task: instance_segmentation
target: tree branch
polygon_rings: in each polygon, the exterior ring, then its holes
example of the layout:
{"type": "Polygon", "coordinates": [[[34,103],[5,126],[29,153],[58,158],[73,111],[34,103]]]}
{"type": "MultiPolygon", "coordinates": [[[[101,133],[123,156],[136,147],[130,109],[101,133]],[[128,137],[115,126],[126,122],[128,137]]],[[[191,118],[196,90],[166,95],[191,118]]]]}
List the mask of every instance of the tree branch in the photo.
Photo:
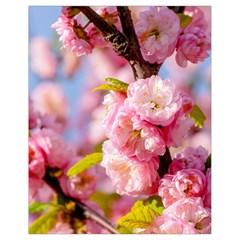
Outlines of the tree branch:
{"type": "Polygon", "coordinates": [[[128,61],[132,68],[134,75],[135,79],[146,78],[157,74],[159,70],[160,66],[159,64],[151,64],[143,59],[141,54],[139,45],[132,21],[130,11],[127,7],[117,7],[120,17],[124,32],[122,33],[113,25],[111,25],[105,21],[102,17],[89,7],[78,7],[81,12],[103,33],[105,40],[109,42],[112,46],[113,50],[119,55],[123,57],[128,61]]]}
{"type": "Polygon", "coordinates": [[[185,8],[184,6],[168,6],[168,8],[172,10],[176,13],[183,13],[185,8]]]}
{"type": "Polygon", "coordinates": [[[163,156],[159,156],[160,160],[160,164],[159,166],[158,173],[161,178],[168,172],[168,168],[172,161],[172,160],[169,149],[166,146],[166,151],[164,155],[163,156]]]}
{"type": "Polygon", "coordinates": [[[117,234],[119,233],[110,222],[92,209],[80,201],[73,198],[65,195],[62,190],[56,177],[52,177],[49,173],[50,169],[48,167],[46,172],[46,174],[43,179],[58,195],[61,199],[65,199],[63,201],[67,202],[72,201],[76,203],[76,206],[74,210],[73,215],[81,220],[88,219],[90,219],[107,230],[111,233],[113,234],[117,234]]]}
{"type": "Polygon", "coordinates": [[[138,78],[145,78],[149,77],[153,75],[156,75],[159,69],[160,65],[158,65],[158,69],[154,68],[153,67],[150,63],[145,61],[142,56],[140,49],[140,47],[137,36],[136,34],[131,16],[131,12],[128,7],[124,6],[119,6],[121,7],[117,7],[118,13],[120,18],[123,31],[123,32],[128,38],[131,48],[131,52],[132,60],[134,61],[133,65],[133,69],[136,71],[138,76],[141,76],[138,78]]]}

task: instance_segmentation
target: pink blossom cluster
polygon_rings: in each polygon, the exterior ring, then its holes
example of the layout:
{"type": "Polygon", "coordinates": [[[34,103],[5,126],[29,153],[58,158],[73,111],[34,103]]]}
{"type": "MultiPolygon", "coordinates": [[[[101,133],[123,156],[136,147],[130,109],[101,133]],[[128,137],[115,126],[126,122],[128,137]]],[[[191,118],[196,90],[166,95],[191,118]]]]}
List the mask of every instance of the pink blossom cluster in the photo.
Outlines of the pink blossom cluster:
{"type": "Polygon", "coordinates": [[[29,128],[30,133],[29,140],[29,183],[30,191],[34,196],[40,188],[42,188],[44,183],[43,179],[46,173],[47,169],[56,169],[56,176],[63,191],[68,196],[70,196],[80,200],[86,200],[96,189],[96,175],[93,168],[84,171],[75,176],[71,179],[69,179],[66,173],[70,167],[82,158],[81,156],[77,156],[74,147],[64,141],[58,129],[58,125],[54,122],[52,118],[45,118],[49,115],[41,115],[37,110],[33,109],[32,101],[30,98],[29,115],[29,128]]]}
{"type": "Polygon", "coordinates": [[[62,86],[59,83],[55,82],[43,82],[39,84],[38,84],[34,90],[33,91],[31,96],[33,100],[33,107],[39,111],[42,116],[47,115],[51,117],[45,117],[41,120],[45,122],[44,123],[48,122],[50,125],[51,119],[49,118],[55,118],[56,122],[64,126],[66,125],[67,118],[69,113],[69,99],[67,98],[62,86]]]}
{"type": "Polygon", "coordinates": [[[186,7],[184,13],[192,18],[191,23],[184,29],[179,37],[176,47],[176,56],[175,56],[177,64],[182,67],[186,67],[189,60],[192,63],[196,63],[200,61],[204,61],[209,55],[208,51],[211,50],[211,41],[210,34],[206,31],[208,26],[206,21],[205,21],[203,12],[197,7],[186,7]]]}
{"type": "Polygon", "coordinates": [[[174,83],[167,79],[163,81],[159,76],[153,76],[146,79],[140,79],[128,85],[127,93],[116,92],[112,91],[104,98],[104,103],[107,107],[106,115],[104,119],[103,124],[106,130],[106,135],[109,139],[103,143],[103,150],[104,156],[101,165],[106,168],[106,173],[111,179],[119,194],[124,195],[137,196],[141,194],[152,194],[156,193],[159,181],[158,171],[160,163],[159,156],[165,155],[166,147],[179,147],[188,133],[189,128],[193,125],[193,121],[186,115],[192,110],[192,99],[183,93],[179,93],[175,87],[174,83]]]}
{"type": "Polygon", "coordinates": [[[185,148],[182,152],[177,153],[169,167],[168,172],[160,181],[158,192],[159,195],[162,199],[163,204],[165,208],[162,215],[156,218],[144,232],[145,233],[211,233],[211,168],[206,169],[205,164],[209,152],[201,146],[196,148],[190,147],[185,148]]]}
{"type": "Polygon", "coordinates": [[[165,59],[173,54],[177,41],[178,37],[180,33],[180,19],[173,11],[166,7],[162,7],[160,8],[156,7],[152,7],[147,10],[140,12],[140,16],[139,20],[135,23],[136,33],[138,37],[141,49],[142,54],[145,60],[151,63],[162,63],[165,59]]]}
{"type": "Polygon", "coordinates": [[[145,234],[207,234],[211,233],[211,209],[204,207],[201,197],[190,197],[188,198],[180,199],[164,210],[162,215],[154,218],[150,225],[141,233],[145,234]]]}
{"type": "MultiPolygon", "coordinates": [[[[94,24],[89,21],[84,25],[84,21],[83,17],[78,9],[74,7],[62,7],[62,15],[58,19],[56,23],[52,24],[52,28],[56,29],[57,34],[60,35],[59,41],[63,42],[63,46],[66,50],[74,52],[78,56],[86,55],[91,53],[95,47],[108,47],[109,45],[98,28],[94,24]]],[[[120,22],[118,19],[118,15],[116,7],[103,7],[99,9],[98,8],[97,13],[105,19],[109,24],[116,25],[116,27],[120,28],[120,22]]]]}
{"type": "MultiPolygon", "coordinates": [[[[79,223],[80,220],[76,218],[70,218],[68,217],[70,216],[63,212],[60,212],[57,217],[57,220],[55,224],[52,228],[48,233],[53,234],[72,234],[76,233],[81,234],[94,234],[109,233],[108,231],[103,229],[101,226],[94,222],[88,219],[84,220],[84,222],[80,224],[79,223]]],[[[83,203],[88,206],[100,215],[105,216],[103,212],[100,208],[95,202],[87,200],[82,200],[82,204],[83,203]]]]}
{"type": "Polygon", "coordinates": [[[137,34],[143,57],[147,62],[161,64],[167,58],[173,54],[176,49],[176,61],[179,66],[186,67],[188,61],[195,63],[202,61],[209,56],[208,52],[211,48],[211,40],[209,35],[207,32],[207,22],[205,21],[203,12],[197,7],[186,7],[184,13],[186,15],[191,16],[191,23],[185,27],[181,27],[179,16],[167,7],[150,7],[150,8],[139,13],[139,19],[135,23],[136,34],[137,34]]]}
{"type": "Polygon", "coordinates": [[[55,77],[57,69],[57,57],[56,57],[51,49],[50,42],[46,39],[42,37],[35,37],[31,39],[29,50],[30,55],[31,59],[31,64],[32,70],[44,79],[50,79],[54,77],[55,77]]]}

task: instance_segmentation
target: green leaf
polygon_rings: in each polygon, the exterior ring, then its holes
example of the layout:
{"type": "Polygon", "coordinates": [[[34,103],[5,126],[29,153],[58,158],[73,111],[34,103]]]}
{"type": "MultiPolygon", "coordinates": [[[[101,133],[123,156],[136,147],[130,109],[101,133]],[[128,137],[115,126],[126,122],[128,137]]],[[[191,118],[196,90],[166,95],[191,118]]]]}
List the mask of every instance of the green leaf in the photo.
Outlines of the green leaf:
{"type": "Polygon", "coordinates": [[[105,81],[110,83],[112,85],[117,86],[121,86],[127,88],[128,88],[128,84],[120,80],[113,78],[106,78],[105,81]]]}
{"type": "Polygon", "coordinates": [[[50,205],[49,203],[43,203],[36,201],[34,201],[29,207],[29,213],[34,213],[41,212],[48,208],[50,205]]]}
{"type": "Polygon", "coordinates": [[[58,209],[54,208],[49,211],[40,216],[40,217],[33,222],[29,228],[29,233],[32,234],[45,234],[49,232],[52,227],[53,227],[58,213],[58,209]]]}
{"type": "Polygon", "coordinates": [[[205,162],[206,169],[209,168],[211,168],[211,154],[210,154],[207,159],[206,164],[205,162]]]}
{"type": "Polygon", "coordinates": [[[82,159],[74,165],[68,170],[67,175],[71,178],[75,175],[81,172],[102,161],[102,158],[103,156],[101,152],[97,152],[89,155],[86,155],[86,157],[82,159]]]}
{"type": "Polygon", "coordinates": [[[98,191],[97,191],[93,193],[89,200],[91,200],[97,203],[99,206],[104,212],[106,217],[109,217],[110,212],[111,208],[111,204],[115,201],[119,199],[121,196],[116,193],[112,193],[108,194],[98,191]]]}
{"type": "Polygon", "coordinates": [[[118,220],[118,223],[120,226],[138,228],[146,228],[152,221],[155,216],[160,216],[160,214],[153,210],[151,207],[147,206],[142,206],[133,210],[118,220]]]}
{"type": "Polygon", "coordinates": [[[182,13],[179,13],[177,14],[180,19],[180,26],[183,28],[187,27],[191,22],[192,21],[192,17],[189,16],[182,13]]]}
{"type": "Polygon", "coordinates": [[[94,152],[102,152],[102,146],[105,140],[101,142],[94,146],[94,152]]]}
{"type": "Polygon", "coordinates": [[[142,206],[148,206],[154,210],[156,212],[161,215],[164,209],[164,207],[161,200],[161,197],[157,196],[152,196],[146,199],[141,199],[136,202],[135,203],[131,210],[132,211],[133,211],[138,208],[142,206]]]}
{"type": "Polygon", "coordinates": [[[118,224],[116,225],[116,229],[119,233],[124,234],[132,234],[133,232],[133,228],[131,227],[122,226],[118,224]]]}
{"type": "Polygon", "coordinates": [[[206,118],[202,111],[201,110],[197,105],[194,105],[191,112],[188,115],[189,117],[193,119],[196,127],[202,128],[204,124],[204,122],[206,118]]]}
{"type": "Polygon", "coordinates": [[[92,92],[96,91],[97,90],[112,90],[122,92],[126,92],[128,87],[128,84],[121,81],[117,79],[111,78],[106,78],[105,81],[111,84],[104,84],[97,87],[92,90],[92,92]]]}

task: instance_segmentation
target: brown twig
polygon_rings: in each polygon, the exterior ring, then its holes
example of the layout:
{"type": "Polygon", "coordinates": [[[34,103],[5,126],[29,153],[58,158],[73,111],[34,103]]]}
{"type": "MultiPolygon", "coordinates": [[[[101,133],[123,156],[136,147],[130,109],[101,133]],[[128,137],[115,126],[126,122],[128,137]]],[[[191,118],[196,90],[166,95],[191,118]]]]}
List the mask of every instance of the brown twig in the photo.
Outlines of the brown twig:
{"type": "Polygon", "coordinates": [[[118,7],[119,16],[123,27],[123,33],[120,32],[115,26],[108,23],[99,15],[93,10],[89,7],[78,7],[81,12],[103,33],[105,40],[109,42],[112,46],[113,50],[120,56],[124,57],[128,61],[132,68],[134,75],[135,79],[146,78],[157,74],[159,70],[160,66],[159,64],[151,64],[143,59],[140,50],[139,44],[135,32],[131,17],[130,10],[126,7],[118,7]]]}
{"type": "Polygon", "coordinates": [[[163,156],[159,156],[160,161],[159,170],[158,168],[158,173],[161,178],[168,172],[168,168],[172,161],[172,160],[169,149],[166,146],[166,151],[164,155],[163,156]]]}
{"type": "Polygon", "coordinates": [[[89,219],[95,222],[113,234],[117,234],[119,233],[110,222],[85,204],[80,201],[73,198],[65,195],[62,190],[56,177],[54,177],[50,176],[49,171],[51,169],[47,169],[46,174],[43,179],[62,199],[66,202],[72,201],[76,203],[76,206],[74,210],[73,215],[81,220],[88,219],[89,219]]]}

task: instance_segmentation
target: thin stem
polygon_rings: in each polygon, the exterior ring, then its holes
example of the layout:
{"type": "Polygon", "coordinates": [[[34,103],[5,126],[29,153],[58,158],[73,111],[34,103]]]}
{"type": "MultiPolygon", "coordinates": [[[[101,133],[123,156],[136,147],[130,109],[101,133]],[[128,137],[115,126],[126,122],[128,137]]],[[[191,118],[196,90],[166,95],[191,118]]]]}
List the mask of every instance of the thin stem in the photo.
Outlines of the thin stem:
{"type": "Polygon", "coordinates": [[[72,201],[76,203],[76,207],[74,211],[73,215],[81,220],[88,219],[90,219],[107,230],[111,233],[113,234],[117,234],[119,233],[109,221],[100,215],[92,209],[80,201],[73,198],[65,195],[62,190],[57,179],[57,178],[50,176],[49,171],[51,169],[47,169],[46,174],[43,179],[61,198],[62,200],[67,202],[72,201]]]}
{"type": "Polygon", "coordinates": [[[120,56],[124,57],[129,63],[132,68],[135,79],[146,78],[157,74],[159,70],[160,66],[159,64],[151,64],[143,59],[140,51],[140,47],[138,41],[134,28],[131,17],[130,10],[126,7],[118,7],[119,16],[124,30],[123,34],[113,25],[112,25],[107,22],[99,15],[92,9],[89,7],[77,7],[98,29],[102,32],[105,39],[107,41],[111,44],[114,51],[120,56]]]}
{"type": "Polygon", "coordinates": [[[163,156],[159,156],[160,160],[160,165],[158,171],[158,173],[161,178],[168,172],[168,168],[172,161],[171,155],[169,150],[166,146],[166,151],[164,155],[163,156]]]}
{"type": "Polygon", "coordinates": [[[176,13],[183,13],[185,8],[184,6],[168,6],[168,8],[172,10],[176,13]]]}
{"type": "Polygon", "coordinates": [[[123,31],[123,32],[128,38],[131,48],[131,52],[132,60],[134,61],[132,65],[130,64],[136,73],[137,78],[146,78],[156,74],[158,73],[153,70],[155,70],[151,65],[151,64],[143,59],[140,49],[140,47],[137,36],[136,34],[131,16],[131,12],[128,7],[124,6],[119,6],[118,8],[117,6],[118,13],[120,18],[123,31]]]}

